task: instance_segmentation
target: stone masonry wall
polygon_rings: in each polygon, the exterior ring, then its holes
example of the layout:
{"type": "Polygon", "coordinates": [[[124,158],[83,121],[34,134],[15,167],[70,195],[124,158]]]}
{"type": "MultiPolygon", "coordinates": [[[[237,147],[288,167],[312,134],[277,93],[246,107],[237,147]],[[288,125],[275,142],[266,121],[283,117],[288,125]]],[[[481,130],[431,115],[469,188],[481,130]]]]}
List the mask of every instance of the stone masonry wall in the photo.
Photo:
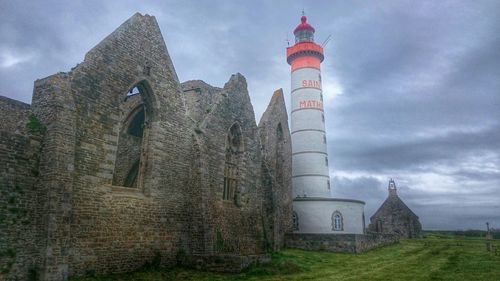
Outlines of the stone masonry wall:
{"type": "Polygon", "coordinates": [[[390,233],[398,235],[402,238],[417,238],[421,237],[422,227],[417,216],[399,197],[395,191],[390,193],[388,197],[376,212],[370,219],[370,224],[368,228],[371,232],[390,233]]]}
{"type": "Polygon", "coordinates": [[[85,61],[73,71],[74,88],[78,89],[76,97],[79,114],[76,159],[77,174],[75,178],[74,207],[75,212],[72,235],[74,242],[72,268],[74,276],[92,272],[98,274],[129,271],[141,267],[157,255],[161,256],[163,265],[173,265],[180,248],[183,226],[189,219],[189,214],[185,213],[184,204],[187,200],[184,192],[188,177],[188,160],[185,156],[189,151],[190,134],[185,122],[185,111],[179,84],[158,26],[153,17],[135,15],[88,53],[85,61]],[[148,118],[142,143],[141,166],[137,187],[133,188],[112,185],[112,178],[115,170],[118,139],[122,118],[119,106],[128,91],[139,82],[142,86],[141,96],[145,104],[148,118]]]}
{"type": "Polygon", "coordinates": [[[194,123],[199,124],[211,111],[214,106],[220,98],[220,93],[222,89],[217,87],[214,87],[200,80],[193,80],[187,81],[181,84],[184,96],[186,101],[186,105],[188,110],[188,115],[194,123]]]}
{"type": "Polygon", "coordinates": [[[26,104],[0,96],[0,110],[2,114],[0,124],[0,263],[0,280],[28,280],[28,275],[35,276],[42,266],[41,249],[45,241],[43,239],[40,213],[36,210],[38,189],[37,180],[39,169],[39,160],[43,134],[43,127],[34,119],[30,124],[30,106],[26,104]]]}
{"type": "Polygon", "coordinates": [[[195,227],[204,231],[203,245],[205,254],[227,254],[252,255],[264,252],[263,215],[262,211],[263,193],[260,178],[260,147],[253,109],[248,94],[245,78],[240,74],[234,74],[223,88],[211,109],[197,126],[195,137],[200,153],[200,163],[204,163],[200,173],[200,194],[198,198],[202,202],[193,202],[196,206],[200,206],[203,217],[200,221],[201,225],[195,227]],[[223,194],[226,142],[229,129],[236,121],[242,129],[243,153],[239,171],[238,194],[239,205],[231,200],[223,200],[223,194]]]}
{"type": "Polygon", "coordinates": [[[399,236],[390,234],[371,233],[369,234],[308,234],[290,233],[286,235],[286,247],[307,250],[318,250],[336,252],[357,253],[364,252],[377,247],[394,244],[399,242],[399,236]]]}
{"type": "Polygon", "coordinates": [[[259,132],[261,144],[261,148],[263,153],[262,167],[265,209],[268,229],[266,233],[270,241],[272,249],[276,251],[281,249],[284,245],[284,237],[285,233],[292,232],[292,207],[291,164],[292,160],[291,141],[290,133],[288,125],[288,120],[283,93],[281,89],[274,92],[270,102],[259,123],[259,132]]]}
{"type": "MultiPolygon", "coordinates": [[[[188,233],[186,241],[183,241],[184,245],[184,255],[179,257],[179,262],[185,265],[198,267],[195,256],[206,256],[207,251],[210,253],[214,252],[213,240],[215,236],[209,212],[213,195],[213,188],[210,187],[214,170],[210,168],[213,152],[208,150],[207,145],[207,139],[204,132],[199,128],[203,121],[213,110],[218,104],[219,100],[224,98],[221,92],[221,88],[211,86],[200,80],[192,80],[181,83],[181,85],[186,104],[187,114],[191,128],[191,151],[189,155],[185,155],[190,159],[190,178],[187,191],[189,199],[186,204],[186,212],[190,213],[191,220],[184,227],[186,233],[188,233]]],[[[204,263],[208,258],[201,258],[204,263]]],[[[220,171],[215,171],[216,174],[220,171]]]]}
{"type": "Polygon", "coordinates": [[[64,280],[68,278],[70,252],[70,226],[72,213],[71,209],[74,171],[75,145],[75,108],[73,98],[70,94],[70,77],[64,73],[59,73],[35,82],[35,89],[32,102],[32,112],[46,128],[43,141],[40,160],[38,211],[44,223],[43,228],[39,229],[40,233],[46,237],[46,242],[42,251],[44,262],[41,273],[42,279],[49,280],[64,280]]]}
{"type": "Polygon", "coordinates": [[[47,147],[46,173],[42,175],[53,199],[48,211],[49,223],[49,236],[54,238],[48,246],[44,278],[48,280],[64,280],[71,276],[129,271],[139,268],[159,254],[163,265],[173,265],[180,247],[183,227],[189,219],[189,214],[185,212],[185,187],[188,177],[188,161],[185,156],[190,150],[189,142],[191,134],[186,126],[184,105],[179,84],[158,26],[153,17],[136,14],[85,55],[85,61],[66,74],[60,74],[36,82],[33,104],[37,114],[47,125],[51,143],[59,143],[58,147],[47,147]],[[120,105],[130,89],[137,85],[142,88],[141,95],[147,107],[149,119],[146,125],[141,158],[140,184],[136,189],[112,185],[119,134],[123,119],[120,105]]]}
{"type": "Polygon", "coordinates": [[[2,113],[1,117],[0,130],[6,132],[14,133],[16,134],[27,135],[28,132],[27,123],[29,120],[29,115],[31,114],[30,105],[25,103],[2,96],[0,96],[0,112],[2,113]]]}
{"type": "Polygon", "coordinates": [[[0,279],[14,280],[38,277],[42,280],[67,280],[71,277],[133,271],[160,257],[163,267],[203,260],[207,268],[219,270],[240,270],[254,260],[266,260],[265,252],[270,248],[279,249],[291,221],[290,179],[291,159],[290,138],[282,94],[276,94],[258,130],[245,79],[241,74],[236,74],[221,88],[213,87],[201,81],[189,81],[180,85],[155,17],[135,14],[86,54],[84,61],[68,72],[61,72],[36,81],[31,106],[0,97],[0,108],[5,114],[0,125],[0,156],[1,166],[0,229],[0,279]],[[237,178],[238,182],[235,200],[223,200],[224,179],[229,128],[236,124],[241,128],[242,149],[237,178]],[[140,142],[127,141],[126,128],[130,113],[141,102],[145,110],[144,133],[140,142]],[[128,167],[138,156],[139,160],[137,183],[130,187],[120,186],[128,167]],[[131,97],[126,94],[135,87],[139,88],[140,95],[131,97]],[[282,137],[277,136],[277,125],[281,123],[282,137]]]}

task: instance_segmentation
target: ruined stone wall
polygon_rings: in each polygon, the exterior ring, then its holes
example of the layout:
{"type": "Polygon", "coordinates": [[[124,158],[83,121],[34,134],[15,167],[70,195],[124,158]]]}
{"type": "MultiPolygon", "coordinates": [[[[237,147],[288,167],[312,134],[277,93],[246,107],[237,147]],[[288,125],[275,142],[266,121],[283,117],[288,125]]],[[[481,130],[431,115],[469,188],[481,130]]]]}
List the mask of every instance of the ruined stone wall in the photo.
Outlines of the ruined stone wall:
{"type": "Polygon", "coordinates": [[[284,245],[284,234],[292,231],[292,206],[291,165],[292,157],[291,144],[291,140],[286,109],[282,89],[275,91],[270,102],[259,123],[259,133],[263,155],[262,168],[262,178],[265,197],[266,224],[268,227],[266,232],[273,250],[280,250],[284,245]]]}
{"type": "Polygon", "coordinates": [[[189,199],[186,204],[186,212],[190,214],[190,221],[184,225],[184,232],[186,236],[183,242],[183,256],[201,255],[205,254],[205,248],[207,225],[205,222],[206,216],[206,208],[209,204],[208,200],[209,196],[208,194],[210,190],[208,187],[209,177],[207,166],[207,160],[205,156],[207,152],[201,148],[205,146],[201,142],[202,140],[194,132],[191,138],[192,149],[190,154],[185,156],[190,158],[189,172],[190,176],[189,181],[186,187],[189,199]]]}
{"type": "Polygon", "coordinates": [[[186,101],[186,105],[188,110],[188,116],[198,125],[211,111],[221,97],[220,93],[222,89],[217,87],[214,87],[200,80],[192,80],[190,81],[186,81],[181,84],[184,96],[186,101]]]}
{"type": "Polygon", "coordinates": [[[54,198],[48,212],[49,222],[49,236],[54,238],[53,245],[49,244],[44,278],[57,280],[79,275],[131,271],[160,256],[163,265],[174,264],[176,256],[180,249],[183,226],[190,218],[185,211],[187,199],[184,190],[187,182],[189,162],[185,157],[189,150],[190,132],[186,125],[184,105],[179,84],[156,21],[153,17],[136,14],[86,54],[85,61],[66,74],[59,74],[36,82],[33,104],[37,114],[47,125],[51,146],[44,149],[46,171],[43,175],[43,181],[54,198]],[[119,135],[126,113],[121,106],[129,90],[136,85],[142,86],[141,98],[147,104],[148,116],[141,155],[141,177],[137,187],[131,188],[114,185],[112,181],[116,166],[119,135]]]}
{"type": "Polygon", "coordinates": [[[85,60],[68,72],[63,72],[35,81],[32,106],[1,98],[0,109],[6,113],[0,126],[0,148],[2,196],[0,200],[2,211],[0,227],[0,277],[26,279],[29,274],[38,276],[42,280],[66,280],[72,276],[93,275],[133,271],[159,258],[164,267],[201,256],[210,269],[210,257],[220,256],[222,261],[238,256],[236,262],[212,264],[218,268],[237,270],[260,258],[271,244],[281,248],[283,236],[291,222],[290,182],[291,154],[289,131],[282,97],[274,100],[259,134],[245,79],[241,74],[234,74],[222,90],[199,81],[189,81],[181,87],[154,16],[136,14],[86,54],[85,60]],[[241,146],[235,157],[238,161],[237,187],[233,198],[223,198],[229,141],[228,134],[231,126],[237,126],[241,137],[241,146]],[[144,105],[145,116],[138,139],[128,136],[127,125],[138,105],[144,105]],[[137,181],[130,188],[122,185],[131,164],[139,158],[137,181]],[[136,86],[140,94],[133,96],[127,95],[136,86]],[[280,123],[283,136],[278,137],[275,130],[280,123]],[[264,144],[265,162],[262,153],[261,140],[264,144]],[[26,130],[26,123],[31,124],[31,131],[26,130]]]}
{"type": "Polygon", "coordinates": [[[0,130],[3,132],[8,132],[14,134],[27,135],[28,131],[27,124],[29,121],[29,117],[31,113],[30,109],[30,105],[25,103],[2,96],[0,96],[0,109],[1,115],[0,130]]]}
{"type": "Polygon", "coordinates": [[[42,252],[43,256],[43,266],[40,273],[43,280],[67,280],[69,268],[70,240],[71,206],[73,185],[75,146],[75,109],[72,95],[70,94],[70,77],[64,73],[59,73],[41,80],[35,81],[35,89],[32,101],[32,112],[46,128],[44,136],[40,159],[39,178],[39,212],[43,217],[44,226],[40,231],[47,239],[42,252]]]}
{"type": "Polygon", "coordinates": [[[76,170],[73,208],[76,213],[72,227],[72,237],[74,241],[72,267],[74,276],[93,270],[97,275],[107,272],[122,272],[137,269],[158,255],[162,256],[162,265],[172,265],[179,250],[183,226],[189,219],[189,214],[185,213],[184,203],[188,200],[184,192],[187,181],[189,163],[185,156],[189,151],[190,134],[186,126],[184,105],[178,81],[158,27],[153,17],[136,15],[126,22],[86,55],[86,60],[73,71],[76,106],[80,113],[77,122],[78,133],[75,164],[76,170]],[[119,134],[126,112],[121,111],[119,106],[129,89],[138,83],[142,83],[141,98],[145,101],[148,118],[142,142],[141,169],[137,187],[129,188],[111,184],[116,165],[119,134]]]}
{"type": "Polygon", "coordinates": [[[39,189],[37,182],[37,177],[39,173],[39,160],[43,134],[43,126],[30,116],[30,106],[26,104],[0,96],[0,110],[2,114],[0,124],[0,251],[0,280],[24,280],[37,275],[42,265],[41,251],[45,242],[42,224],[42,218],[37,210],[37,201],[39,189]]]}
{"type": "Polygon", "coordinates": [[[212,109],[197,126],[197,132],[194,136],[199,147],[199,170],[200,180],[198,202],[193,202],[193,206],[198,206],[201,218],[196,229],[203,229],[203,252],[207,255],[232,253],[242,255],[249,255],[263,253],[264,247],[263,216],[262,212],[263,194],[261,183],[260,164],[261,159],[257,128],[255,122],[253,109],[248,95],[246,81],[240,73],[232,76],[229,82],[225,85],[212,109]],[[242,133],[243,149],[240,162],[237,202],[230,200],[223,200],[226,143],[229,130],[236,122],[240,125],[242,133]]]}

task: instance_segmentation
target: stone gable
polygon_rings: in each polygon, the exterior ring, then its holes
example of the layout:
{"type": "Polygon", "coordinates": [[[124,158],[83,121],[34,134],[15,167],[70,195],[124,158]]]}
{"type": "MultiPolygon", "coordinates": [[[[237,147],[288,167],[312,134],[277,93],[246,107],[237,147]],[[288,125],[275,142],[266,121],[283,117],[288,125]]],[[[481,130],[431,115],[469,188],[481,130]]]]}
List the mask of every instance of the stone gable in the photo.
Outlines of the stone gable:
{"type": "Polygon", "coordinates": [[[416,238],[421,237],[422,226],[420,224],[418,216],[407,206],[397,194],[395,185],[394,183],[394,188],[389,190],[389,195],[387,198],[375,213],[370,219],[371,222],[368,229],[373,232],[396,234],[403,238],[416,238]]]}
{"type": "Polygon", "coordinates": [[[292,231],[292,195],[290,187],[291,185],[291,165],[292,161],[291,157],[292,153],[290,133],[288,125],[288,116],[285,105],[284,97],[282,89],[275,91],[268,106],[259,123],[259,132],[263,157],[262,165],[262,169],[266,202],[265,207],[268,214],[267,218],[269,221],[267,234],[273,242],[274,250],[277,250],[284,246],[284,234],[292,231]]]}

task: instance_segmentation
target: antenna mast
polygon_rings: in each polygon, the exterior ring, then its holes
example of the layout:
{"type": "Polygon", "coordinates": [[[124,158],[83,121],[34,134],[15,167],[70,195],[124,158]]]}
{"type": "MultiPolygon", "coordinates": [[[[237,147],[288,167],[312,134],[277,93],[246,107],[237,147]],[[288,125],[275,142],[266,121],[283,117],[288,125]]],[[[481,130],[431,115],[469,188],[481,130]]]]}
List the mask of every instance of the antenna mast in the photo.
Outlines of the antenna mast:
{"type": "Polygon", "coordinates": [[[331,33],[325,40],[322,44],[321,46],[324,48],[329,42],[331,39],[331,33]]]}

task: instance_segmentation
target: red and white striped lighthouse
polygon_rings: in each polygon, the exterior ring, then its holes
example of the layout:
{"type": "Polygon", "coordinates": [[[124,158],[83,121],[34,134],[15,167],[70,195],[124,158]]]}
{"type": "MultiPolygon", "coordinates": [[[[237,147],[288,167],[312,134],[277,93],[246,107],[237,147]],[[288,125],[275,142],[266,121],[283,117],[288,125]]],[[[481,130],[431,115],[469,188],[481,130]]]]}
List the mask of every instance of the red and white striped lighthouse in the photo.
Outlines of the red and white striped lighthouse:
{"type": "Polygon", "coordinates": [[[291,97],[292,103],[291,120],[292,160],[293,210],[293,227],[295,233],[325,233],[336,234],[343,233],[362,234],[364,230],[364,202],[358,200],[334,198],[331,196],[323,102],[323,97],[320,65],[324,58],[322,47],[314,42],[314,35],[315,29],[307,21],[307,17],[303,15],[300,23],[294,30],[295,44],[287,49],[287,61],[291,66],[291,97]]]}
{"type": "Polygon", "coordinates": [[[320,64],[324,59],[322,47],[314,42],[314,35],[315,29],[307,22],[307,18],[303,14],[300,24],[294,29],[295,44],[287,49],[287,61],[291,66],[291,97],[292,101],[291,122],[293,168],[292,172],[294,197],[330,197],[330,184],[328,166],[328,158],[326,144],[326,137],[320,64]]]}

